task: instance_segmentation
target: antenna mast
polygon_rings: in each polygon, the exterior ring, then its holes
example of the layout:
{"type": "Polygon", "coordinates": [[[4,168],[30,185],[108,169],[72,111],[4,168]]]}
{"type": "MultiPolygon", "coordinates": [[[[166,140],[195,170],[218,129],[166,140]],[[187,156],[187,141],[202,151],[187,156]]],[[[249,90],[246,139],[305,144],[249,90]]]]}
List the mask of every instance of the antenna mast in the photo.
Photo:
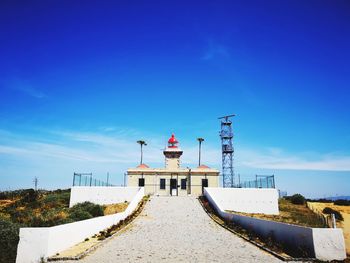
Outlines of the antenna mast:
{"type": "Polygon", "coordinates": [[[235,114],[231,114],[233,115],[229,115],[217,118],[221,120],[221,128],[220,135],[222,147],[222,167],[223,183],[223,187],[235,187],[235,179],[233,165],[234,150],[233,145],[233,139],[232,122],[229,117],[235,117],[235,114]]]}
{"type": "Polygon", "coordinates": [[[38,178],[36,177],[34,177],[33,184],[34,182],[35,191],[37,191],[38,182],[38,178]]]}

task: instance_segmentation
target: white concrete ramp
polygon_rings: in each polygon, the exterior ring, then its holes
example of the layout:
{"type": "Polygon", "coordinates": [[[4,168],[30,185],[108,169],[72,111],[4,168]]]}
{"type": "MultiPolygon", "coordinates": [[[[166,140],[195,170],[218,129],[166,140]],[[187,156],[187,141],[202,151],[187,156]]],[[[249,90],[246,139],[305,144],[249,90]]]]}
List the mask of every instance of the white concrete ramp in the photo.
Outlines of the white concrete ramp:
{"type": "Polygon", "coordinates": [[[200,205],[197,199],[193,197],[152,197],[150,201],[146,206],[141,214],[131,225],[129,229],[114,237],[94,252],[78,262],[90,263],[101,262],[189,262],[279,262],[279,260],[238,237],[218,225],[209,218],[200,205]]]}

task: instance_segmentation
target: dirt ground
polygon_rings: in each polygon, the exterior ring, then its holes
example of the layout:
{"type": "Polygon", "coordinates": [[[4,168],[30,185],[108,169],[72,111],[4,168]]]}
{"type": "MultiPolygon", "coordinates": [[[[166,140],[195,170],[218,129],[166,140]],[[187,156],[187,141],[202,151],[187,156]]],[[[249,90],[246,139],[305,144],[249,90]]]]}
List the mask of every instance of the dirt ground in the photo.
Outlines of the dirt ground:
{"type": "Polygon", "coordinates": [[[343,206],[335,205],[332,203],[323,203],[311,202],[310,204],[316,209],[321,212],[325,207],[329,207],[340,212],[342,215],[344,219],[344,221],[337,222],[337,227],[341,228],[343,229],[346,246],[346,251],[349,257],[350,255],[350,206],[343,206]]]}

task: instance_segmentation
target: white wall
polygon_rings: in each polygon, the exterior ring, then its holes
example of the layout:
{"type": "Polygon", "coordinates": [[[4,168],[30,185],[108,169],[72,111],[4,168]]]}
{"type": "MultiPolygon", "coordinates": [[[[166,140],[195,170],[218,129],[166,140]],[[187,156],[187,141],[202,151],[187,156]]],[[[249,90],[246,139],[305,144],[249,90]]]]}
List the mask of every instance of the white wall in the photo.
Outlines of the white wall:
{"type": "Polygon", "coordinates": [[[222,195],[218,195],[209,188],[204,188],[204,194],[213,207],[215,208],[221,217],[228,221],[232,221],[246,229],[253,231],[260,236],[265,237],[273,236],[276,241],[287,246],[287,247],[296,249],[301,247],[312,256],[320,260],[328,261],[335,260],[344,260],[346,257],[344,237],[342,229],[322,228],[311,228],[277,222],[268,220],[264,220],[236,214],[225,212],[224,206],[225,202],[222,201],[222,195]],[[220,198],[217,203],[217,196],[220,196],[220,198]]]}
{"type": "Polygon", "coordinates": [[[142,199],[144,195],[144,188],[138,188],[138,190],[133,197],[128,207],[124,212],[111,215],[98,217],[90,219],[62,225],[51,227],[25,228],[20,228],[20,240],[18,246],[16,263],[38,263],[41,257],[47,258],[54,255],[80,242],[84,241],[84,239],[92,236],[124,219],[132,213],[137,208],[138,204],[142,199]]]}
{"type": "Polygon", "coordinates": [[[126,201],[130,202],[135,195],[138,191],[140,187],[99,187],[101,186],[95,187],[75,186],[71,188],[70,203],[70,207],[78,203],[88,201],[93,203],[102,205],[106,204],[110,204],[119,203],[126,201]]]}
{"type": "Polygon", "coordinates": [[[279,215],[278,202],[278,189],[247,188],[209,188],[211,187],[205,189],[214,199],[215,197],[215,202],[220,206],[222,210],[241,212],[248,213],[255,213],[272,214],[279,215]]]}
{"type": "Polygon", "coordinates": [[[322,229],[318,228],[313,228],[313,238],[315,253],[315,257],[320,260],[324,261],[328,261],[332,259],[337,260],[343,260],[346,256],[344,238],[342,229],[326,228],[322,229]]]}

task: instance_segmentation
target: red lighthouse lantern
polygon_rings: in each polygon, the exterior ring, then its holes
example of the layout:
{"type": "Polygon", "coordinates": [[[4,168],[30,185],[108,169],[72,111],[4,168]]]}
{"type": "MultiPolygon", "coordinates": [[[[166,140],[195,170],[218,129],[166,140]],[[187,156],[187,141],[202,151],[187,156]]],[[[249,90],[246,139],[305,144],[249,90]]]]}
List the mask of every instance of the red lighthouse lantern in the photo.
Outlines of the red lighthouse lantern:
{"type": "Polygon", "coordinates": [[[178,145],[178,142],[175,137],[173,133],[171,137],[168,141],[168,148],[178,148],[177,143],[178,145]]]}

